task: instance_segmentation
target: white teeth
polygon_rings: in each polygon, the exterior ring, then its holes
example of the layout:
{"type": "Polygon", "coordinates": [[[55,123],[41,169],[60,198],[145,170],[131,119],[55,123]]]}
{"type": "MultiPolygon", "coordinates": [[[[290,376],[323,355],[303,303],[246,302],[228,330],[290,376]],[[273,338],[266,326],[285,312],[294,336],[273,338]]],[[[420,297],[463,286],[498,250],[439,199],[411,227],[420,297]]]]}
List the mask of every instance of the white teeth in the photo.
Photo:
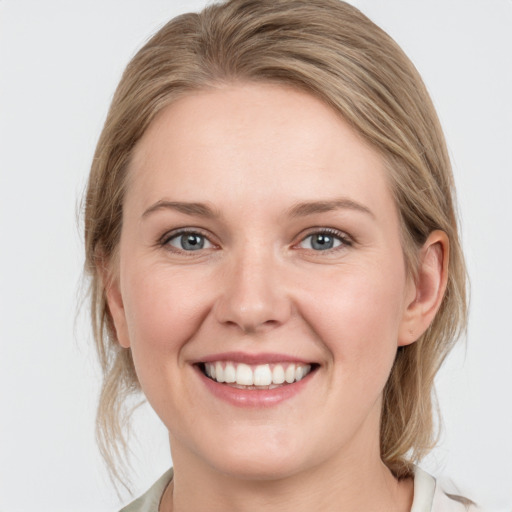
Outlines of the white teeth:
{"type": "Polygon", "coordinates": [[[264,365],[259,365],[255,368],[254,373],[254,385],[261,386],[269,386],[272,382],[272,373],[268,364],[264,365]]]}
{"type": "Polygon", "coordinates": [[[275,365],[272,371],[272,380],[273,384],[283,384],[285,380],[285,372],[283,366],[279,364],[275,365]]]}
{"type": "Polygon", "coordinates": [[[224,381],[227,383],[234,383],[236,380],[236,371],[235,366],[231,363],[227,363],[224,370],[224,381]]]}
{"type": "Polygon", "coordinates": [[[295,366],[294,364],[290,364],[287,368],[285,372],[285,379],[287,383],[293,383],[295,379],[295,366]]]}
{"type": "Polygon", "coordinates": [[[233,384],[241,386],[259,386],[264,387],[288,384],[302,380],[311,370],[311,365],[306,365],[289,363],[277,364],[264,364],[251,366],[243,363],[225,362],[218,361],[214,363],[205,363],[204,367],[206,375],[220,383],[233,384]]]}
{"type": "Polygon", "coordinates": [[[244,385],[249,386],[254,384],[254,375],[252,370],[250,366],[242,363],[237,365],[236,374],[236,383],[240,385],[244,385]]]}
{"type": "Polygon", "coordinates": [[[224,382],[224,370],[221,362],[216,362],[215,365],[215,378],[217,381],[218,382],[224,382]]]}

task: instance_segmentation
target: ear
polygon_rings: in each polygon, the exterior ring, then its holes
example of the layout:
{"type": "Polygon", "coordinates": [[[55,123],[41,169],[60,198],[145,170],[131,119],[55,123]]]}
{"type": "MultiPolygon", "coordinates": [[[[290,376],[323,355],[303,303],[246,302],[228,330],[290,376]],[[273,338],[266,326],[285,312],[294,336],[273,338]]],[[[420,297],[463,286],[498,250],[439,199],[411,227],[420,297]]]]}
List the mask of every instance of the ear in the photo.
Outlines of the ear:
{"type": "Polygon", "coordinates": [[[411,279],[410,290],[406,299],[406,306],[400,327],[398,339],[398,346],[408,345],[414,342],[425,332],[432,322],[442,302],[446,288],[448,276],[449,248],[449,241],[445,232],[437,230],[430,234],[419,253],[417,275],[415,282],[411,279]]]}
{"type": "Polygon", "coordinates": [[[130,343],[128,333],[125,311],[119,281],[119,272],[112,268],[111,264],[103,264],[97,265],[100,269],[101,278],[106,297],[107,303],[116,333],[116,337],[119,344],[124,348],[130,348],[130,343]]]}

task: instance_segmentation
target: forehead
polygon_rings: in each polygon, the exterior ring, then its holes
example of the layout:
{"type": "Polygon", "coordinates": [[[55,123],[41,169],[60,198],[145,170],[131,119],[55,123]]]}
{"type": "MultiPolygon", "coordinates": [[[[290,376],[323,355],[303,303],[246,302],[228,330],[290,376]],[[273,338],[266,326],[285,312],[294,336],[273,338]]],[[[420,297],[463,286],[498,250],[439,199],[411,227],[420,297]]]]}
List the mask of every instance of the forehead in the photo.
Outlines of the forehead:
{"type": "Polygon", "coordinates": [[[348,194],[355,200],[371,203],[377,201],[380,192],[388,196],[387,177],[381,156],[372,148],[332,109],[312,95],[286,86],[270,84],[237,84],[215,89],[191,93],[165,108],[152,123],[136,147],[129,170],[130,180],[128,195],[136,196],[138,209],[167,195],[171,199],[211,202],[216,198],[226,203],[235,202],[241,198],[256,205],[268,203],[270,193],[284,201],[300,201],[320,197],[325,200],[348,194]]]}

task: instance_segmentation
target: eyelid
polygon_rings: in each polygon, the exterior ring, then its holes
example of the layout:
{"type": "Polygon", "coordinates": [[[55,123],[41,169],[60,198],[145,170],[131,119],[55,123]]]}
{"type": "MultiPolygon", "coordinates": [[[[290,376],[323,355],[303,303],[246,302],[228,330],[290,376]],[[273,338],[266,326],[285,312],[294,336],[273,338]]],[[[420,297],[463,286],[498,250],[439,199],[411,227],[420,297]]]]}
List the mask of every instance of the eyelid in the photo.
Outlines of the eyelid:
{"type": "Polygon", "coordinates": [[[205,231],[204,229],[195,227],[184,227],[180,228],[176,228],[166,232],[161,236],[157,239],[157,245],[165,248],[168,248],[174,252],[187,253],[197,252],[195,251],[184,251],[169,245],[169,241],[174,238],[178,237],[185,234],[196,234],[201,236],[205,238],[214,248],[218,248],[218,244],[213,241],[211,233],[205,231]]]}
{"type": "MultiPolygon", "coordinates": [[[[317,234],[327,234],[336,237],[342,242],[341,246],[321,251],[311,251],[314,252],[332,252],[352,246],[355,242],[353,238],[345,232],[335,228],[319,226],[315,226],[307,229],[299,235],[299,240],[292,246],[295,248],[310,236],[317,234]]],[[[170,240],[184,234],[193,233],[204,237],[207,241],[215,247],[212,248],[219,248],[219,244],[215,242],[211,233],[201,228],[192,226],[186,227],[176,228],[166,232],[157,239],[157,245],[163,247],[172,247],[168,243],[170,240]]],[[[190,253],[195,251],[183,251],[173,247],[173,251],[186,253],[190,253]]]]}
{"type": "MultiPolygon", "coordinates": [[[[334,237],[338,238],[342,242],[341,246],[329,249],[322,251],[312,251],[318,253],[324,252],[326,253],[335,251],[343,249],[354,245],[354,239],[349,235],[345,232],[335,228],[317,226],[317,227],[310,228],[301,234],[298,242],[293,246],[296,247],[303,242],[309,237],[316,234],[327,234],[334,237]]],[[[304,250],[310,250],[309,248],[304,250]]]]}

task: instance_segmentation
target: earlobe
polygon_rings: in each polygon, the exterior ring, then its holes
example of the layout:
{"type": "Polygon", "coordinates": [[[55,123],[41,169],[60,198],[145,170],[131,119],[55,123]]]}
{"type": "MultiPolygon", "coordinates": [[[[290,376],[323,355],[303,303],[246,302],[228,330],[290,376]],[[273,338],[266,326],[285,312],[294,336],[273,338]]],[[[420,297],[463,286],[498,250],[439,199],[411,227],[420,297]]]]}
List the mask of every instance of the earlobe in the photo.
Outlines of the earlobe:
{"type": "Polygon", "coordinates": [[[119,284],[119,278],[113,275],[112,271],[108,265],[101,265],[101,278],[109,310],[116,333],[116,337],[119,344],[124,348],[130,348],[130,343],[128,333],[124,306],[121,292],[119,284]]]}
{"type": "Polygon", "coordinates": [[[449,248],[449,241],[447,235],[443,231],[437,230],[430,234],[419,253],[417,275],[415,282],[411,283],[412,289],[406,305],[399,332],[398,342],[399,346],[409,345],[418,339],[427,329],[432,322],[442,302],[446,288],[448,276],[449,248]]]}

